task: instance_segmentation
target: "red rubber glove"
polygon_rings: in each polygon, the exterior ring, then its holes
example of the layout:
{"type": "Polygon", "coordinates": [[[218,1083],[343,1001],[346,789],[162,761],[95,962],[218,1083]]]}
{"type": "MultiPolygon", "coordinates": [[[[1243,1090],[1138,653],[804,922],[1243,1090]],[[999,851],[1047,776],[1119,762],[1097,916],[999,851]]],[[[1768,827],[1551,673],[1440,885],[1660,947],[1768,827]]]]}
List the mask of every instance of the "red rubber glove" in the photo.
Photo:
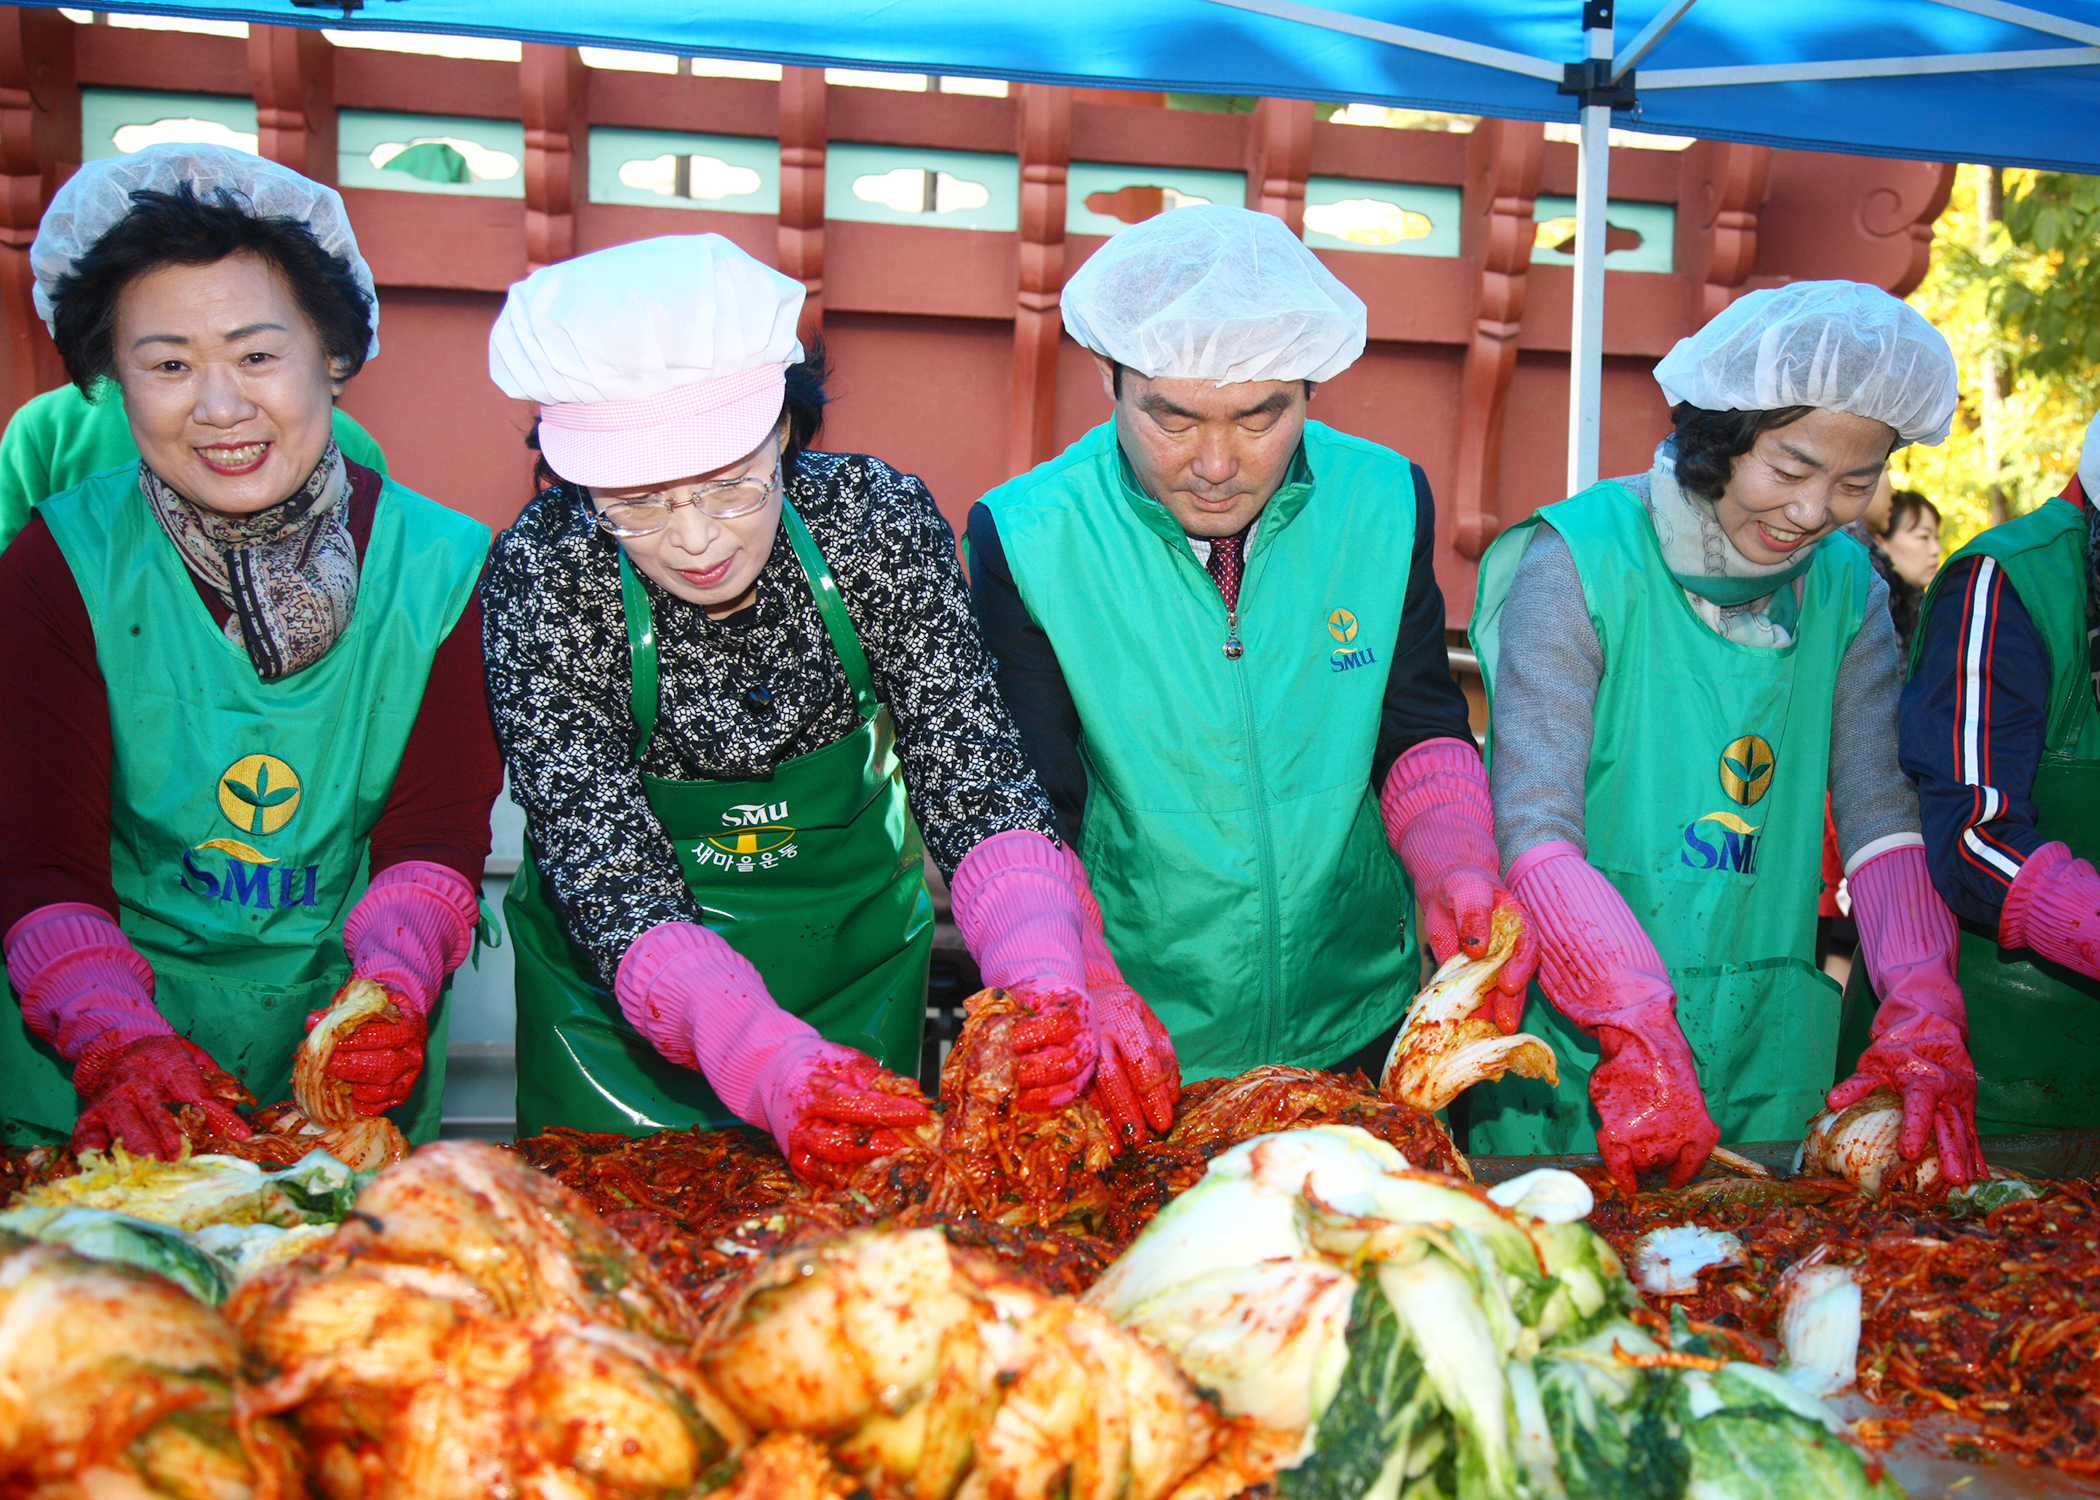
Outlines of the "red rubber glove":
{"type": "Polygon", "coordinates": [[[1881,1087],[1895,1092],[1903,1101],[1903,1122],[1897,1148],[1907,1161],[1919,1161],[1930,1141],[1936,1140],[1942,1174],[1956,1186],[1988,1176],[1975,1126],[1976,1075],[1965,1045],[1965,1003],[1956,978],[1958,932],[1953,918],[1932,885],[1922,845],[1889,850],[1859,866],[1847,877],[1862,955],[1881,1002],[1871,1028],[1872,1042],[1859,1059],[1854,1075],[1830,1091],[1825,1101],[1832,1110],[1843,1110],[1881,1087]]]}
{"type": "Polygon", "coordinates": [[[1618,891],[1569,844],[1555,840],[1523,853],[1511,867],[1511,881],[1542,934],[1541,977],[1544,993],[1568,1019],[1597,1040],[1602,1057],[1590,1077],[1589,1093],[1600,1117],[1597,1146],[1615,1183],[1631,1197],[1641,1171],[1666,1166],[1671,1188],[1688,1183],[1719,1141],[1719,1132],[1706,1107],[1691,1051],[1674,1016],[1674,995],[1660,957],[1618,891]]]}
{"type": "Polygon", "coordinates": [[[911,1144],[900,1132],[932,1121],[932,1114],[918,1086],[850,1047],[828,1042],[806,1022],[783,1011],[769,995],[757,970],[718,935],[696,923],[663,922],[629,946],[615,977],[614,991],[625,1017],[671,1062],[701,1071],[724,1105],[739,1118],[772,1134],[792,1169],[807,1179],[842,1185],[854,1167],[911,1144]]]}
{"type": "MultiPolygon", "coordinates": [[[[1406,868],[1424,912],[1427,941],[1439,965],[1461,950],[1474,959],[1488,951],[1495,910],[1519,901],[1497,873],[1501,865],[1493,834],[1493,819],[1486,772],[1478,751],[1470,744],[1447,738],[1420,743],[1396,760],[1386,776],[1378,805],[1388,841],[1406,868]]],[[[1505,1035],[1515,1033],[1520,1023],[1527,987],[1539,964],[1539,942],[1527,919],[1514,953],[1499,972],[1495,989],[1481,1009],[1505,1035]]]]}
{"type": "Polygon", "coordinates": [[[913,1144],[904,1132],[931,1121],[932,1115],[916,1083],[890,1071],[856,1050],[811,1035],[813,1039],[788,1044],[775,1054],[758,1083],[776,1136],[785,1135],[784,1152],[793,1171],[804,1179],[844,1186],[855,1168],[913,1144]]]}
{"type": "Polygon", "coordinates": [[[1119,1146],[1143,1144],[1154,1134],[1164,1136],[1170,1131],[1181,1088],[1178,1061],[1168,1032],[1141,997],[1125,981],[1106,944],[1102,915],[1076,851],[1065,850],[1069,879],[1078,900],[1087,985],[1094,1012],[1100,1055],[1089,1098],[1108,1118],[1119,1146]]]}
{"type": "Polygon", "coordinates": [[[256,1102],[232,1075],[219,1068],[201,1047],[173,1034],[156,1034],[127,1039],[110,1032],[110,1042],[91,1042],[74,1071],[74,1086],[85,1102],[70,1139],[74,1151],[105,1150],[116,1143],[133,1153],[172,1161],[182,1155],[189,1141],[169,1110],[176,1105],[198,1105],[216,1133],[246,1140],[253,1132],[231,1106],[256,1102]]]}
{"type": "MultiPolygon", "coordinates": [[[[358,1113],[370,1118],[405,1104],[426,1061],[427,1018],[396,992],[387,991],[399,1019],[375,1015],[340,1036],[325,1072],[351,1085],[351,1100],[358,1113]]],[[[304,1028],[310,1033],[327,1011],[324,1007],[308,1013],[304,1028]]]]}
{"type": "Polygon", "coordinates": [[[2001,911],[1999,940],[2006,948],[2028,948],[2045,958],[2100,980],[2100,876],[2092,864],[2073,855],[2066,844],[2052,841],[2028,855],[2011,886],[2001,911]]]}

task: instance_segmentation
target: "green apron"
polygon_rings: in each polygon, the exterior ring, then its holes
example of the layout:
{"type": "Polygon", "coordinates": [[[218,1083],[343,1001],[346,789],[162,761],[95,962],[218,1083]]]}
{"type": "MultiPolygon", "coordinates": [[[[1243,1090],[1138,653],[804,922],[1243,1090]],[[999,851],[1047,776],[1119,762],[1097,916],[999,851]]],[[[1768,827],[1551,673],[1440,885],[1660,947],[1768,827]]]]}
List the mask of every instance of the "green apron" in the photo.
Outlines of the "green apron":
{"type": "MultiPolygon", "coordinates": [[[[265,683],[209,614],[183,562],[140,498],[135,468],[103,472],[39,507],[71,569],[93,628],[97,661],[108,687],[112,739],[110,860],[122,927],[154,970],[156,1008],[266,1103],[285,1098],[306,1012],[325,1004],[347,976],[341,923],[367,883],[369,834],[387,802],[436,652],[470,601],[489,541],[486,527],[387,481],[380,493],[351,622],[325,656],[295,675],[265,683]]],[[[0,1015],[0,1129],[16,1141],[63,1139],[79,1112],[68,1065],[24,1027],[17,1004],[0,1015]]],[[[442,1000],[432,1012],[425,1068],[408,1102],[392,1116],[417,1141],[436,1137],[445,1075],[446,1013],[442,1000]]]]}
{"type": "MultiPolygon", "coordinates": [[[[828,747],[784,762],[766,782],[678,781],[643,775],[645,799],[676,849],[685,880],[708,925],[758,968],[773,999],[832,1041],[856,1048],[905,1076],[917,1076],[933,928],[920,836],[908,806],[892,720],[878,699],[860,640],[826,563],[792,505],[783,503],[782,521],[856,698],[861,726],[828,747]]],[[[700,1073],[664,1059],[625,1019],[590,958],[569,936],[556,901],[529,852],[505,905],[516,963],[519,1134],[535,1134],[552,1125],[628,1133],[737,1123],[700,1073]]],[[[658,656],[648,595],[623,554],[620,561],[639,761],[651,740],[658,708],[658,656]]]]}
{"type": "MultiPolygon", "coordinates": [[[[2003,950],[1993,932],[1962,922],[1958,974],[1969,1018],[1969,1049],[1978,1077],[1977,1124],[1983,1135],[2060,1128],[2100,1128],[2100,983],[2024,951],[2003,950]]],[[[2080,859],[2100,859],[2100,711],[2096,711],[2085,640],[2086,518],[2084,510],[2060,498],[1980,535],[1948,560],[1981,555],[1996,558],[2040,633],[2051,661],[2051,697],[2044,751],[2031,788],[2035,827],[2046,839],[2064,841],[2080,859]]],[[[1876,1003],[1864,962],[1856,962],[1846,992],[1839,1075],[1849,1075],[1868,1043],[1876,1003]]],[[[1927,598],[1913,643],[1913,670],[1924,638],[1925,618],[1941,601],[1937,580],[1927,598]]],[[[1959,596],[1945,607],[1962,608],[1959,596]]]]}
{"type": "MultiPolygon", "coordinates": [[[[1491,696],[1499,655],[1499,618],[1512,578],[1537,524],[1552,525],[1572,553],[1607,668],[1597,694],[1585,803],[1587,858],[1625,898],[1664,960],[1709,1109],[1725,1141],[1796,1137],[1828,1088],[1837,1041],[1839,991],[1814,965],[1816,911],[1835,676],[1863,618],[1870,574],[1863,549],[1842,535],[1824,539],[1805,573],[1793,645],[1759,648],[1727,640],[1700,620],[1667,567],[1643,504],[1622,486],[1607,482],[1544,510],[1498,539],[1483,560],[1472,636],[1491,696]]],[[[1471,1147],[1493,1156],[1594,1150],[1596,1117],[1586,1087],[1599,1050],[1534,987],[1523,1024],[1554,1048],[1559,1085],[1512,1079],[1472,1090],[1471,1147]]]]}

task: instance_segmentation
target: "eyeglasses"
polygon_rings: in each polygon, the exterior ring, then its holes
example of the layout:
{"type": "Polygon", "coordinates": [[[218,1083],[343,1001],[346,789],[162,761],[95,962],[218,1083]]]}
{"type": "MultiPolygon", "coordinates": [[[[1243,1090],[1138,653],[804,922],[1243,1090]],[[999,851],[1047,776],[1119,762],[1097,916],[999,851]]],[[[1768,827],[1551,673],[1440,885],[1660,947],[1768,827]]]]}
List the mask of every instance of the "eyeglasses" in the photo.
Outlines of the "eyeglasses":
{"type": "Polygon", "coordinates": [[[768,478],[748,477],[704,482],[690,487],[690,498],[673,500],[656,496],[604,503],[595,520],[600,529],[615,537],[631,539],[656,534],[669,526],[673,510],[690,504],[712,519],[727,520],[751,514],[764,507],[781,478],[783,465],[778,457],[768,478]]]}

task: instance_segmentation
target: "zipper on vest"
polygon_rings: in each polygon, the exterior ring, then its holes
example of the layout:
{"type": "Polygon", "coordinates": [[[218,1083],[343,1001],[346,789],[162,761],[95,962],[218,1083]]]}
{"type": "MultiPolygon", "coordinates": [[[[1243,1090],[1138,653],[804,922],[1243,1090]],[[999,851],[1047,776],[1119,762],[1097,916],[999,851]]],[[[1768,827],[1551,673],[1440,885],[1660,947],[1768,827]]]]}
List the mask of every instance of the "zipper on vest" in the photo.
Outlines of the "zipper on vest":
{"type": "Polygon", "coordinates": [[[1227,635],[1222,648],[1224,657],[1229,661],[1238,661],[1243,654],[1244,648],[1238,637],[1236,608],[1228,607],[1227,635]]]}
{"type": "MultiPolygon", "coordinates": [[[[1273,1053],[1278,1041],[1277,1019],[1281,1001],[1280,963],[1280,920],[1275,856],[1256,735],[1256,721],[1250,692],[1244,675],[1234,672],[1234,685],[1240,709],[1246,749],[1261,890],[1262,940],[1262,1000],[1260,1038],[1263,1054],[1273,1053]]],[[[1241,647],[1236,638],[1229,638],[1226,650],[1227,659],[1237,659],[1241,647]]],[[[1229,612],[1229,623],[1237,617],[1229,612]]]]}

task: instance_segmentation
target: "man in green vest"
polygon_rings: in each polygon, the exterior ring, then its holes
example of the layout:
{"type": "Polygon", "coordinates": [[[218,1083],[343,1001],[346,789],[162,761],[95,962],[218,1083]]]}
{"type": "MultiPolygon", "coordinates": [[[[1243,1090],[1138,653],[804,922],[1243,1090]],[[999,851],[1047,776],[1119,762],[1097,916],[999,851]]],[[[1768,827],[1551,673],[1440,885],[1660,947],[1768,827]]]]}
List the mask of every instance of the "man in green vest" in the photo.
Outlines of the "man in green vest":
{"type": "MultiPolygon", "coordinates": [[[[2100,880],[2091,861],[2100,847],[2100,709],[2096,709],[2096,663],[2100,663],[2100,591],[2094,582],[2100,535],[2092,497],[2100,490],[2100,417],[2086,432],[2077,474],[2060,496],[1975,538],[1944,565],[1927,595],[1901,708],[1902,762],[1918,783],[1924,836],[1935,884],[1961,923],[1959,980],[1977,1024],[1968,1040],[1977,1075],[1977,1124],[1982,1134],[2100,1125],[2100,880]]],[[[1848,994],[1846,1053],[1865,1045],[1864,1007],[1848,994]]]]}
{"type": "MultiPolygon", "coordinates": [[[[71,382],[32,398],[17,409],[0,434],[0,550],[4,548],[24,526],[34,506],[106,469],[137,464],[139,457],[116,381],[105,377],[86,395],[71,382]]],[[[332,413],[333,436],[344,457],[385,477],[388,472],[380,446],[354,418],[337,406],[332,413]]]]}
{"type": "MultiPolygon", "coordinates": [[[[1114,237],[1073,276],[1062,297],[1066,328],[1095,355],[1115,413],[1061,455],[987,494],[971,513],[967,538],[974,598],[1004,693],[1101,908],[1108,947],[1169,1030],[1186,1078],[1230,1075],[1267,1062],[1377,1072],[1421,975],[1412,919],[1419,898],[1436,958],[1486,951],[1494,912],[1516,905],[1500,879],[1485,775],[1446,656],[1444,606],[1433,572],[1434,507],[1422,469],[1391,450],[1307,420],[1315,385],[1347,369],[1366,345],[1366,308],[1277,218],[1236,208],[1192,207],[1160,215],[1114,237]]],[[[1513,1032],[1534,958],[1527,938],[1504,970],[1494,1018],[1513,1032]]]]}

